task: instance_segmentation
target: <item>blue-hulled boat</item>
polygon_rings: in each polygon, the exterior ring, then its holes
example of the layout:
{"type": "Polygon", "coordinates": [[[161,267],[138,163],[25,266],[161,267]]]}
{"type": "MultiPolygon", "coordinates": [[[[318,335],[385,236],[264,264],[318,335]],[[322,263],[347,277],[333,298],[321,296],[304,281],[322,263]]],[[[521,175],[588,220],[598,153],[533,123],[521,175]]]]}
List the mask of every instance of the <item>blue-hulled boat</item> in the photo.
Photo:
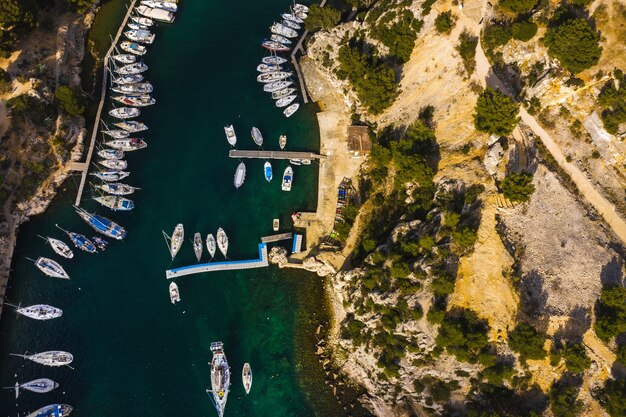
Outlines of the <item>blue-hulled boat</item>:
{"type": "Polygon", "coordinates": [[[84,251],[91,253],[95,253],[97,250],[97,248],[93,242],[92,242],[86,237],[84,235],[73,232],[71,232],[61,228],[60,226],[56,225],[56,227],[65,232],[71,240],[76,247],[84,251]]]}
{"type": "Polygon", "coordinates": [[[106,236],[120,241],[126,237],[127,233],[123,227],[107,218],[94,213],[90,213],[77,206],[74,207],[76,211],[82,219],[96,231],[106,236]]]}
{"type": "Polygon", "coordinates": [[[270,162],[268,160],[264,165],[264,174],[266,181],[270,182],[271,181],[273,177],[272,166],[270,162]]]}
{"type": "Polygon", "coordinates": [[[69,405],[65,404],[54,404],[45,406],[32,413],[27,415],[26,417],[66,417],[73,411],[73,407],[69,405]]]}

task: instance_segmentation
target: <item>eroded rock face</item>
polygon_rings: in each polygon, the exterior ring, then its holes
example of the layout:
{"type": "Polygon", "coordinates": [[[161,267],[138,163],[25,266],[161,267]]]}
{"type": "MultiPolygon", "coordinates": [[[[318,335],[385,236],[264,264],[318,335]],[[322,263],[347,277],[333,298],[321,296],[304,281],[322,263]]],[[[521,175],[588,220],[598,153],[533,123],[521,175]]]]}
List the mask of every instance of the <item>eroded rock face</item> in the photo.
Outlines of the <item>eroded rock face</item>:
{"type": "Polygon", "coordinates": [[[336,273],[335,269],[330,265],[312,256],[305,258],[302,263],[291,263],[287,255],[288,253],[286,249],[282,247],[273,247],[268,255],[268,261],[272,264],[276,264],[280,268],[288,267],[304,269],[308,271],[316,273],[318,276],[323,277],[336,273]]]}

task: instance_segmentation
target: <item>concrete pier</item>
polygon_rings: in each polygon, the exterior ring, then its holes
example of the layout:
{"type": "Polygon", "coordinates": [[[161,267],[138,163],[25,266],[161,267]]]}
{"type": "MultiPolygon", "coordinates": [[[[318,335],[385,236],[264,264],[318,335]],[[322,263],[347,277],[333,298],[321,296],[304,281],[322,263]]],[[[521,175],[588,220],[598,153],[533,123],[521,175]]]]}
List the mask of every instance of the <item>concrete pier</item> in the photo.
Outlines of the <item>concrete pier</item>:
{"type": "Polygon", "coordinates": [[[268,159],[306,159],[310,160],[317,159],[321,159],[326,156],[310,152],[301,152],[279,151],[266,151],[258,150],[260,151],[248,150],[229,150],[229,158],[245,158],[268,159]]]}
{"type": "Polygon", "coordinates": [[[292,238],[293,234],[290,232],[286,233],[278,234],[267,236],[265,236],[261,238],[261,242],[264,243],[268,243],[275,242],[283,240],[288,240],[292,238]]]}

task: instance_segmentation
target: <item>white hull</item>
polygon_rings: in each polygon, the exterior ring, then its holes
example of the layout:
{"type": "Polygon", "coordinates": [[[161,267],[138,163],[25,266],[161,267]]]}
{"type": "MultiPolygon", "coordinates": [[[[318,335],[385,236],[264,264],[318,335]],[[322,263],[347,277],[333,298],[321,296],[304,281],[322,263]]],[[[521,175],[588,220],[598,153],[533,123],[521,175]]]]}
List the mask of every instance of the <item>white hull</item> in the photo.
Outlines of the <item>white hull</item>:
{"type": "Polygon", "coordinates": [[[182,224],[178,224],[175,228],[171,238],[170,245],[170,250],[171,258],[174,259],[181,247],[184,239],[184,228],[182,224]]]}
{"type": "Polygon", "coordinates": [[[216,252],[216,242],[215,237],[211,234],[210,233],[207,237],[206,242],[207,249],[211,257],[212,258],[213,258],[216,252]]]}
{"type": "Polygon", "coordinates": [[[242,372],[242,380],[244,388],[246,394],[249,394],[252,384],[252,372],[249,363],[245,363],[242,372]]]}
{"type": "Polygon", "coordinates": [[[20,307],[16,309],[17,313],[26,317],[36,320],[48,320],[61,317],[63,313],[61,309],[51,306],[43,304],[38,304],[25,307],[20,307]]]}
{"type": "Polygon", "coordinates": [[[68,259],[72,259],[74,255],[70,247],[62,241],[57,239],[51,238],[47,238],[47,241],[55,253],[63,257],[68,259]]]}
{"type": "Polygon", "coordinates": [[[181,300],[179,290],[177,284],[173,282],[171,282],[169,286],[169,290],[170,298],[172,304],[175,304],[181,300]]]}
{"type": "Polygon", "coordinates": [[[236,189],[240,188],[243,184],[245,180],[246,172],[246,167],[244,163],[243,162],[238,165],[234,177],[234,185],[236,189]]]}
{"type": "Polygon", "coordinates": [[[255,143],[259,146],[261,146],[263,143],[263,137],[259,129],[255,127],[253,127],[251,131],[251,135],[255,143]]]}
{"type": "Polygon", "coordinates": [[[55,261],[51,259],[43,257],[39,257],[35,262],[35,265],[46,275],[50,277],[65,279],[69,279],[69,276],[61,266],[55,261]]]}
{"type": "Polygon", "coordinates": [[[293,170],[291,167],[287,167],[285,170],[281,187],[282,191],[290,191],[292,186],[293,176],[293,170]]]}
{"type": "Polygon", "coordinates": [[[208,394],[213,396],[214,403],[219,416],[219,417],[223,417],[229,392],[230,382],[230,369],[228,365],[227,359],[223,351],[221,342],[213,342],[211,345],[211,349],[213,353],[213,357],[211,363],[211,390],[207,390],[208,394]]]}
{"type": "Polygon", "coordinates": [[[229,125],[224,127],[225,132],[228,143],[232,146],[236,145],[237,138],[234,129],[233,125],[229,125]]]}
{"type": "Polygon", "coordinates": [[[202,238],[200,233],[195,233],[193,241],[193,246],[194,252],[198,262],[200,262],[201,257],[203,251],[202,238]]]}
{"type": "Polygon", "coordinates": [[[227,258],[228,244],[228,238],[224,230],[220,227],[217,232],[217,240],[216,238],[218,248],[225,258],[226,256],[227,258]]]}

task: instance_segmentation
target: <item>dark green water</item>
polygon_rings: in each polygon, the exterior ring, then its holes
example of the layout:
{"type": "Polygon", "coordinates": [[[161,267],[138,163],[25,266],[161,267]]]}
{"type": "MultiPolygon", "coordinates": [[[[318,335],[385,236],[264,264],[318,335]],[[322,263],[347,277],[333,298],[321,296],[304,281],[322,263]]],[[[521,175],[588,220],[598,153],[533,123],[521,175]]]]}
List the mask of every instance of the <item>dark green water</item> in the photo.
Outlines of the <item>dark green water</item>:
{"type": "Polygon", "coordinates": [[[58,259],[36,234],[63,237],[54,224],[90,235],[94,234],[71,210],[76,181],[70,180],[46,213],[21,227],[7,298],[23,304],[48,303],[65,309],[61,319],[44,322],[18,318],[7,308],[0,323],[0,382],[2,386],[45,376],[60,382],[61,389],[42,395],[26,392],[16,402],[11,391],[0,392],[0,416],[14,416],[50,403],[63,402],[75,406],[74,416],[104,417],[169,416],[216,416],[205,390],[209,385],[210,341],[222,340],[232,368],[232,385],[226,416],[340,416],[345,414],[322,380],[322,372],[313,355],[316,326],[327,319],[321,280],[311,274],[274,268],[187,276],[178,280],[183,302],[172,307],[164,272],[171,264],[160,230],[171,232],[177,222],[184,223],[187,237],[174,265],[193,264],[195,259],[189,239],[197,230],[205,236],[222,225],[230,237],[229,256],[233,259],[255,258],[260,236],[272,233],[272,218],[279,217],[287,232],[290,212],[316,208],[317,167],[295,167],[293,192],[280,192],[280,177],[287,163],[274,162],[275,179],[268,185],[262,176],[263,161],[246,161],[248,172],[244,186],[236,191],[231,183],[238,160],[230,160],[222,126],[233,122],[239,138],[238,148],[255,148],[249,133],[252,124],[260,128],[266,138],[265,149],[277,149],[278,135],[287,133],[289,150],[318,150],[318,133],[312,104],[286,120],[255,81],[255,67],[264,53],[258,44],[274,18],[289,5],[287,1],[253,2],[184,1],[173,25],[162,24],[156,29],[157,39],[144,60],[150,66],[147,76],[155,87],[156,105],[143,111],[141,119],[151,127],[145,135],[149,148],[127,155],[132,175],[125,182],[143,188],[133,196],[138,208],[132,213],[114,214],[96,206],[86,193],[83,207],[100,212],[124,225],[130,234],[124,242],[112,242],[106,252],[95,255],[78,252],[73,260],[60,260],[73,279],[68,281],[45,278],[25,257],[49,256],[58,259]],[[49,368],[7,355],[11,353],[34,352],[54,349],[67,350],[74,354],[73,368],[49,368]],[[250,362],[255,376],[251,395],[244,396],[240,375],[243,362],[250,362]]]}

